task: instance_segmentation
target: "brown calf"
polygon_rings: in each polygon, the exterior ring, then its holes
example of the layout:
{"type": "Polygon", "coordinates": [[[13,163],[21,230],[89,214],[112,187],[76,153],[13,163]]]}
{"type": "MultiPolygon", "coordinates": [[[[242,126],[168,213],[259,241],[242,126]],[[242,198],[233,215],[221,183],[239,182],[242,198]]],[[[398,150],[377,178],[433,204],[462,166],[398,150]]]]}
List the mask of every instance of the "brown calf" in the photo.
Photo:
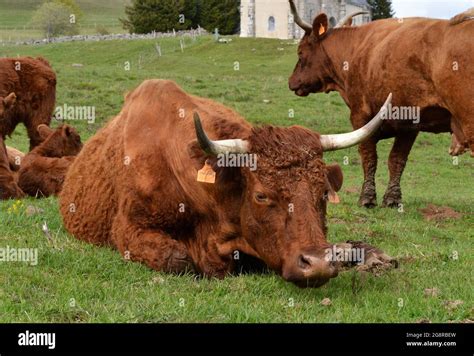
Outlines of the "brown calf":
{"type": "Polygon", "coordinates": [[[45,125],[39,125],[37,129],[40,137],[44,141],[25,156],[21,164],[21,167],[18,173],[18,183],[22,190],[27,194],[34,197],[47,197],[51,195],[57,195],[61,190],[65,176],[69,167],[82,147],[80,136],[75,129],[68,125],[63,125],[54,130],[45,125]]]}

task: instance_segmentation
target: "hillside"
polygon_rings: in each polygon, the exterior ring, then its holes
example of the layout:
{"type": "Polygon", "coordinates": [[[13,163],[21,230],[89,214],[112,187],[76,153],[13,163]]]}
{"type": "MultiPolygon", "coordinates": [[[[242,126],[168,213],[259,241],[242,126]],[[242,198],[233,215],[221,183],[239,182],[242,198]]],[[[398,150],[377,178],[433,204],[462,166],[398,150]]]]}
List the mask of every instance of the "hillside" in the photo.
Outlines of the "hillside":
{"type": "MultiPolygon", "coordinates": [[[[42,34],[38,30],[31,28],[30,21],[36,9],[42,4],[42,0],[0,0],[0,40],[17,40],[31,38],[41,38],[42,34]]],[[[75,0],[85,14],[81,26],[81,33],[84,34],[96,33],[96,27],[99,25],[103,26],[111,33],[121,33],[126,31],[121,26],[118,19],[124,16],[124,11],[125,5],[131,0],[101,0],[97,1],[91,0],[75,0]]]]}

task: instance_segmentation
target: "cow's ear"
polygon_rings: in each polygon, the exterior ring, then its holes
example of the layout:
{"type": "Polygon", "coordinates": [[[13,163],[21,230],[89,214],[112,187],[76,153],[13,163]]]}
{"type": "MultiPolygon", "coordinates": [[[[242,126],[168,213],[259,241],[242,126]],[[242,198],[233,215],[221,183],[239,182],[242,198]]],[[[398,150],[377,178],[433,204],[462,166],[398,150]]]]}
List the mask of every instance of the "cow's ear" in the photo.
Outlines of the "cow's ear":
{"type": "Polygon", "coordinates": [[[71,127],[66,125],[66,126],[63,127],[62,132],[63,136],[67,138],[68,137],[71,135],[71,127]]]}
{"type": "Polygon", "coordinates": [[[313,24],[313,33],[316,38],[320,38],[325,35],[328,29],[328,19],[326,14],[322,13],[321,13],[314,19],[313,24]]]}
{"type": "Polygon", "coordinates": [[[341,189],[343,182],[343,174],[341,169],[339,165],[337,164],[332,164],[327,166],[326,165],[327,176],[329,183],[330,184],[332,189],[337,192],[341,189]]]}
{"type": "Polygon", "coordinates": [[[37,128],[37,131],[41,138],[44,140],[48,137],[55,131],[51,129],[51,128],[44,124],[40,124],[37,128]]]}
{"type": "Polygon", "coordinates": [[[3,99],[3,104],[6,109],[8,109],[12,107],[15,103],[17,98],[15,93],[13,92],[8,95],[8,96],[3,99]]]}

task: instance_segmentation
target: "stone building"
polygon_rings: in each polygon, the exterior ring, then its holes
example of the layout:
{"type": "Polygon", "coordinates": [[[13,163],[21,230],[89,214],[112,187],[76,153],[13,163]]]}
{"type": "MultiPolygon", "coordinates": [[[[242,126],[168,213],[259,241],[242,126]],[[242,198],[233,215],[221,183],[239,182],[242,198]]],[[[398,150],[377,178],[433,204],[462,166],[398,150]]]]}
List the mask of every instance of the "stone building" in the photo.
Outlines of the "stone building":
{"type": "MultiPolygon", "coordinates": [[[[241,37],[257,37],[287,39],[300,38],[303,36],[303,32],[293,21],[288,0],[241,0],[241,37]]],[[[327,13],[330,23],[330,27],[336,25],[338,21],[348,14],[362,10],[369,10],[366,0],[295,0],[298,11],[302,19],[311,23],[315,16],[321,12],[327,13]]],[[[361,15],[354,18],[353,25],[359,25],[371,21],[370,15],[361,15]]]]}

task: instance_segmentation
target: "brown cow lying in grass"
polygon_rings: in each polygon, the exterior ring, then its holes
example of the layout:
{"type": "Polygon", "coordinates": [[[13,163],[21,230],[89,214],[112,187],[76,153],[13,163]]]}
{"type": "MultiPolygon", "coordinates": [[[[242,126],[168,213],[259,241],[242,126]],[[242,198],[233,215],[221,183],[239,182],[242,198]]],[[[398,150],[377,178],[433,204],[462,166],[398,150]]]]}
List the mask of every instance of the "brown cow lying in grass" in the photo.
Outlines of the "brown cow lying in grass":
{"type": "Polygon", "coordinates": [[[18,173],[18,183],[22,190],[27,194],[34,197],[47,197],[51,195],[57,195],[61,190],[65,176],[69,167],[74,160],[76,155],[80,152],[82,145],[80,137],[74,128],[68,125],[63,125],[54,130],[43,124],[37,127],[39,135],[44,141],[25,156],[21,164],[21,167],[18,173]]]}
{"type": "Polygon", "coordinates": [[[121,112],[89,140],[68,171],[60,198],[60,209],[66,229],[77,238],[99,245],[113,246],[127,259],[141,262],[156,270],[177,273],[193,270],[205,275],[222,278],[236,269],[238,256],[249,255],[263,263],[287,280],[303,287],[318,287],[337,275],[339,265],[328,258],[327,249],[332,246],[326,239],[326,206],[342,186],[342,169],[336,164],[328,165],[322,160],[324,151],[341,149],[357,144],[368,137],[379,127],[390,102],[390,96],[383,108],[368,125],[352,133],[333,135],[321,135],[301,126],[283,127],[266,126],[254,127],[237,113],[219,103],[187,94],[173,82],[161,80],[147,80],[127,96],[121,112]],[[255,167],[248,161],[254,159],[255,167]]]}
{"type": "MultiPolygon", "coordinates": [[[[18,186],[15,180],[14,175],[10,167],[10,161],[4,141],[4,137],[0,134],[0,199],[20,198],[24,196],[24,194],[18,186]]],[[[15,93],[11,93],[5,97],[0,97],[0,126],[5,118],[13,109],[16,103],[16,97],[15,93]]]]}

